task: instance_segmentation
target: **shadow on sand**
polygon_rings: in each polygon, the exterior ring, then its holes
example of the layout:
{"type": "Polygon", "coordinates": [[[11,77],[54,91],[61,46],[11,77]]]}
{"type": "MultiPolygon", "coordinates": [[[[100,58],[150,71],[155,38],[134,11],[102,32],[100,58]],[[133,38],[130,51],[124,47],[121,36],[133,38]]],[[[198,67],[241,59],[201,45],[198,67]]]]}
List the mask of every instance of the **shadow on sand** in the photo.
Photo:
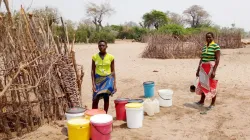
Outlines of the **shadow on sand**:
{"type": "Polygon", "coordinates": [[[196,109],[200,111],[203,111],[207,109],[205,106],[200,106],[194,103],[184,103],[183,105],[186,107],[196,109]]]}
{"type": "Polygon", "coordinates": [[[127,123],[124,123],[120,125],[115,125],[117,126],[114,125],[113,127],[114,129],[119,128],[127,128],[127,123]]]}

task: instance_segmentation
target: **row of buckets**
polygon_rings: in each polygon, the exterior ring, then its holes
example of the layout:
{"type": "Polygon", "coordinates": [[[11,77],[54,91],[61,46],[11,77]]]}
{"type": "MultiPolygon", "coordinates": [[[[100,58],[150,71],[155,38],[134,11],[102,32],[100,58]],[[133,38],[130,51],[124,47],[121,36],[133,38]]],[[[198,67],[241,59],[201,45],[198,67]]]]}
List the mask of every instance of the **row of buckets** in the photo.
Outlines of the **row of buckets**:
{"type": "Polygon", "coordinates": [[[143,125],[144,113],[143,104],[143,100],[141,99],[132,99],[124,98],[120,98],[113,101],[115,102],[116,114],[116,120],[128,121],[127,122],[127,127],[132,129],[133,128],[141,128],[143,125]]]}
{"type": "MultiPolygon", "coordinates": [[[[111,140],[111,133],[113,130],[113,116],[106,114],[105,110],[96,109],[86,110],[80,107],[78,107],[69,109],[66,113],[68,132],[68,136],[69,140],[90,140],[88,139],[97,140],[111,140]]],[[[119,98],[114,101],[116,110],[116,120],[121,120],[127,122],[127,127],[132,129],[133,128],[140,128],[143,126],[144,112],[144,101],[141,99],[137,99],[119,98]]],[[[163,89],[158,91],[159,96],[158,98],[159,102],[158,106],[167,107],[172,106],[172,99],[173,91],[168,89],[163,89]]],[[[144,82],[144,94],[145,98],[150,98],[154,96],[154,82],[144,82]]]]}
{"type": "MultiPolygon", "coordinates": [[[[162,89],[158,90],[158,98],[157,98],[159,102],[159,105],[162,107],[168,107],[172,106],[172,101],[173,91],[170,89],[162,89]]],[[[155,96],[154,94],[155,88],[155,83],[152,81],[148,81],[143,83],[144,89],[144,97],[147,98],[151,98],[155,96]]]]}
{"type": "MultiPolygon", "coordinates": [[[[80,107],[76,107],[68,110],[66,113],[68,132],[68,136],[69,140],[89,140],[90,138],[93,140],[109,140],[111,139],[111,135],[110,135],[113,129],[113,117],[110,115],[106,114],[105,110],[97,109],[86,110],[80,107]]],[[[126,121],[127,119],[127,124],[128,128],[138,128],[142,127],[143,113],[143,100],[141,99],[135,99],[131,100],[127,99],[117,99],[116,101],[115,99],[116,111],[116,120],[122,120],[126,121]],[[126,111],[125,109],[126,106],[126,111]]]]}
{"type": "Polygon", "coordinates": [[[67,123],[68,135],[68,139],[71,140],[90,140],[88,139],[97,140],[110,140],[111,138],[111,134],[113,127],[113,118],[112,116],[107,114],[104,110],[96,109],[86,110],[80,107],[70,108],[66,113],[67,123]]]}

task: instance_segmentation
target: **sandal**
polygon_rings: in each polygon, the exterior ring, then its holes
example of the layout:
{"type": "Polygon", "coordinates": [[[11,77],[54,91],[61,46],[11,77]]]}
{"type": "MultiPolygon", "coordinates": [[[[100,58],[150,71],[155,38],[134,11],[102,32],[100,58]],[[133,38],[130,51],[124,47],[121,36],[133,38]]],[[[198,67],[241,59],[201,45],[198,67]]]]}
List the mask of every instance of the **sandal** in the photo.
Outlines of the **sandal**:
{"type": "Polygon", "coordinates": [[[215,108],[215,106],[214,105],[210,105],[208,108],[208,110],[211,110],[215,108]]]}
{"type": "Polygon", "coordinates": [[[196,105],[203,106],[204,104],[205,103],[195,102],[196,105]]]}

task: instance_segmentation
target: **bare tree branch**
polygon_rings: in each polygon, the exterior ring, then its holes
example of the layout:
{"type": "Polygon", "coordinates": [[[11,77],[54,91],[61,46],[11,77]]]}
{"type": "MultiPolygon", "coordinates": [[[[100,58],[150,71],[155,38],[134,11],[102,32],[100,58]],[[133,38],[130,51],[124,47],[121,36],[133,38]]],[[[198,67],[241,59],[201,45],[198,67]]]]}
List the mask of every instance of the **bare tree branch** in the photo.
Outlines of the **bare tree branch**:
{"type": "Polygon", "coordinates": [[[107,17],[114,13],[115,11],[111,6],[109,3],[103,3],[100,5],[98,5],[92,2],[89,2],[86,8],[86,12],[87,16],[91,18],[93,23],[95,24],[97,30],[99,30],[99,27],[103,28],[102,24],[104,17],[107,17]]]}
{"type": "Polygon", "coordinates": [[[203,7],[202,7],[198,5],[194,5],[192,6],[183,12],[184,14],[185,16],[186,14],[186,19],[185,19],[187,24],[188,24],[192,27],[198,27],[202,25],[203,24],[208,24],[210,20],[209,19],[210,16],[207,11],[204,10],[203,7]]]}

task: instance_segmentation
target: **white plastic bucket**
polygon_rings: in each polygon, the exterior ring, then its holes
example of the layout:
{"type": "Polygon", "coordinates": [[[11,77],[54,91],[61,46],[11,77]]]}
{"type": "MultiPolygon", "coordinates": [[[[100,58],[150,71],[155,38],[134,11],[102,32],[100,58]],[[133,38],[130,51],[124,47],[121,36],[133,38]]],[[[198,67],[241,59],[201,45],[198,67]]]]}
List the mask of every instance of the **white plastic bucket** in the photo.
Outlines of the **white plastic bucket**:
{"type": "Polygon", "coordinates": [[[135,128],[141,128],[143,125],[143,117],[142,117],[144,112],[143,111],[143,106],[139,108],[130,108],[126,107],[126,111],[127,123],[127,127],[132,129],[135,128]]]}
{"type": "Polygon", "coordinates": [[[162,90],[158,90],[159,98],[158,96],[159,104],[162,108],[163,107],[168,107],[172,106],[172,99],[173,91],[169,89],[160,89],[162,90]]]}
{"type": "Polygon", "coordinates": [[[67,121],[68,120],[69,120],[73,118],[79,117],[83,117],[84,115],[84,113],[79,113],[73,114],[65,113],[67,121]]]}

